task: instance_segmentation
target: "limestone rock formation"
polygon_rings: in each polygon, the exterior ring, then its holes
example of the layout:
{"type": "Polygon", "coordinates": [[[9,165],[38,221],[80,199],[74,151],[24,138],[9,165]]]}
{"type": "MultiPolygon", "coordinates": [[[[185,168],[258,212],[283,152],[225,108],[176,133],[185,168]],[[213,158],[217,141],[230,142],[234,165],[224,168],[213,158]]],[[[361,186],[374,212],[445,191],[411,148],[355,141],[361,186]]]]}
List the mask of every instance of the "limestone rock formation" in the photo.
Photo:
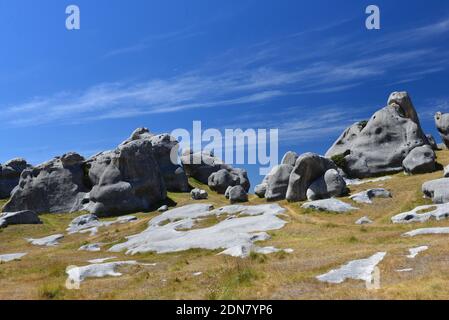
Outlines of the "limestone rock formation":
{"type": "Polygon", "coordinates": [[[9,225],[33,224],[41,224],[42,222],[39,218],[36,212],[27,210],[23,211],[15,212],[5,212],[0,214],[0,228],[5,227],[9,225]]]}
{"type": "Polygon", "coordinates": [[[192,177],[204,184],[208,184],[209,176],[218,171],[224,169],[231,170],[231,167],[227,165],[220,159],[214,156],[213,152],[204,151],[195,153],[190,149],[185,151],[181,157],[181,163],[188,177],[192,177]]]}
{"type": "Polygon", "coordinates": [[[446,148],[449,148],[449,114],[445,113],[437,112],[435,115],[435,121],[436,127],[441,137],[446,148]]]}
{"type": "Polygon", "coordinates": [[[21,173],[26,169],[31,167],[24,159],[18,158],[9,161],[0,166],[0,199],[8,198],[14,188],[18,185],[20,178],[21,173]]]}
{"type": "Polygon", "coordinates": [[[305,209],[310,209],[320,211],[324,211],[341,213],[345,213],[354,210],[358,210],[358,208],[356,208],[344,202],[334,198],[329,198],[331,199],[326,199],[313,201],[304,203],[301,207],[305,209]]]}
{"type": "Polygon", "coordinates": [[[307,190],[314,181],[325,174],[329,169],[337,169],[337,166],[330,160],[313,153],[307,153],[302,155],[298,158],[294,167],[290,175],[286,197],[287,200],[291,202],[299,201],[303,201],[307,199],[307,190]]]}
{"type": "Polygon", "coordinates": [[[440,149],[435,139],[431,134],[427,134],[426,136],[429,144],[432,148],[435,151],[440,149]]]}
{"type": "Polygon", "coordinates": [[[192,190],[190,194],[191,194],[191,198],[194,200],[203,200],[208,199],[208,193],[204,190],[196,188],[192,190]]]}
{"type": "Polygon", "coordinates": [[[363,178],[370,177],[382,174],[394,173],[402,171],[402,162],[414,148],[429,144],[428,140],[421,128],[417,114],[409,96],[406,92],[393,92],[388,99],[388,105],[374,114],[369,121],[356,123],[349,128],[347,128],[325,155],[329,158],[339,158],[345,172],[352,178],[363,178]]]}
{"type": "Polygon", "coordinates": [[[34,168],[30,168],[26,169],[22,172],[19,184],[13,191],[10,199],[3,208],[3,212],[14,212],[26,210],[32,210],[38,213],[50,213],[79,211],[82,207],[82,198],[89,192],[90,182],[86,174],[83,157],[76,153],[69,153],[49,161],[34,168]]]}
{"type": "Polygon", "coordinates": [[[248,195],[246,191],[242,186],[238,185],[237,186],[229,187],[227,191],[226,192],[226,198],[230,199],[231,204],[238,203],[247,202],[248,200],[248,195]]]}
{"type": "Polygon", "coordinates": [[[448,203],[449,201],[449,178],[444,178],[440,179],[434,180],[423,183],[422,190],[425,196],[432,199],[433,202],[437,204],[448,203]]]}
{"type": "Polygon", "coordinates": [[[247,192],[249,191],[250,185],[246,170],[241,169],[237,169],[231,168],[233,169],[222,169],[216,172],[211,174],[208,179],[208,184],[210,188],[220,194],[225,194],[228,187],[241,186],[247,192]]]}
{"type": "Polygon", "coordinates": [[[403,166],[406,173],[413,174],[417,174],[428,173],[432,172],[436,170],[436,157],[435,153],[430,145],[426,145],[414,148],[406,157],[403,162],[403,166]]]}
{"type": "Polygon", "coordinates": [[[307,191],[307,199],[312,201],[314,200],[325,199],[333,197],[338,197],[346,195],[348,191],[344,178],[340,175],[338,171],[334,169],[330,169],[325,172],[325,174],[313,182],[309,187],[307,191]]]}

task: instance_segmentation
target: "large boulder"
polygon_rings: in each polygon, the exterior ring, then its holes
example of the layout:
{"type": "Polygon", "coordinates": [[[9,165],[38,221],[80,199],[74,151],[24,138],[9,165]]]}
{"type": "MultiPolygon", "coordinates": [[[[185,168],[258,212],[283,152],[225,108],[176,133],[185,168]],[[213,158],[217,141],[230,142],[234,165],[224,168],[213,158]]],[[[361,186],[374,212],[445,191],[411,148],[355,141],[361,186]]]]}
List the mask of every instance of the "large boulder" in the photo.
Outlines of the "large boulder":
{"type": "Polygon", "coordinates": [[[0,199],[2,199],[10,197],[11,191],[18,185],[20,178],[21,173],[26,169],[31,167],[24,159],[18,158],[9,161],[0,166],[0,199]]]}
{"type": "Polygon", "coordinates": [[[240,169],[235,169],[233,168],[228,170],[227,169],[223,169],[211,174],[208,179],[208,184],[210,188],[220,194],[224,194],[229,187],[240,186],[247,192],[249,191],[250,185],[246,170],[240,169]]]}
{"type": "Polygon", "coordinates": [[[153,148],[153,154],[158,164],[164,180],[167,191],[178,192],[189,192],[190,189],[187,177],[182,167],[178,163],[178,158],[179,142],[172,136],[168,134],[154,135],[146,128],[137,128],[132,134],[130,138],[124,141],[121,145],[123,146],[133,141],[142,140],[149,140],[153,148]]]}
{"type": "Polygon", "coordinates": [[[444,178],[425,182],[422,186],[422,190],[425,196],[431,199],[434,203],[438,204],[447,203],[449,202],[449,178],[444,178]]]}
{"type": "Polygon", "coordinates": [[[227,165],[219,158],[215,157],[213,153],[208,151],[194,152],[190,148],[182,154],[181,159],[181,163],[188,177],[192,177],[204,184],[208,184],[208,180],[210,176],[214,173],[219,171],[223,169],[229,170],[233,169],[228,165],[227,165]]]}
{"type": "Polygon", "coordinates": [[[335,163],[328,159],[313,153],[307,153],[300,156],[297,160],[295,166],[290,174],[286,198],[289,202],[303,201],[307,199],[307,191],[313,182],[325,174],[328,170],[333,169],[337,170],[335,163]]]}
{"type": "Polygon", "coordinates": [[[348,189],[345,182],[344,178],[340,175],[338,171],[334,169],[330,169],[325,172],[325,174],[313,182],[309,187],[307,191],[307,199],[311,201],[330,198],[333,197],[339,197],[344,196],[348,194],[348,189]]]}
{"type": "Polygon", "coordinates": [[[40,224],[42,223],[38,216],[36,212],[28,210],[23,210],[25,211],[13,212],[5,212],[0,214],[0,228],[5,227],[9,225],[36,224],[40,224]]]}
{"type": "Polygon", "coordinates": [[[149,210],[153,206],[166,198],[166,189],[164,180],[154,155],[153,147],[150,141],[146,139],[140,139],[120,145],[116,150],[99,154],[91,159],[87,162],[89,169],[89,177],[93,187],[89,194],[88,199],[83,201],[88,202],[84,208],[90,212],[99,216],[115,215],[124,213],[149,210]]]}
{"type": "Polygon", "coordinates": [[[403,161],[403,166],[406,173],[415,174],[429,173],[436,170],[436,157],[435,153],[430,145],[426,145],[419,147],[417,147],[411,151],[403,161]]]}
{"type": "Polygon", "coordinates": [[[266,186],[265,198],[269,201],[276,201],[285,199],[287,192],[288,187],[291,173],[293,169],[293,166],[286,164],[282,164],[273,168],[269,174],[267,175],[266,186]]]}
{"type": "Polygon", "coordinates": [[[90,188],[90,182],[87,175],[83,157],[76,153],[69,153],[49,161],[34,168],[27,168],[22,172],[18,186],[12,191],[10,200],[4,205],[3,212],[14,212],[26,210],[32,210],[38,213],[47,213],[68,212],[79,211],[82,207],[82,200],[90,188]]]}
{"type": "Polygon", "coordinates": [[[406,92],[396,92],[391,94],[388,100],[388,105],[374,114],[369,121],[356,123],[349,128],[342,134],[328,151],[326,157],[335,159],[339,159],[344,170],[351,178],[363,178],[370,177],[382,174],[395,173],[403,170],[402,163],[409,153],[415,148],[428,144],[428,140],[421,128],[417,114],[409,96],[406,92]]]}
{"type": "Polygon", "coordinates": [[[229,199],[231,204],[245,202],[249,201],[248,200],[248,196],[247,192],[242,186],[238,185],[237,186],[229,187],[225,194],[227,199],[229,199]]]}
{"type": "Polygon", "coordinates": [[[444,145],[448,148],[449,148],[449,114],[445,113],[437,112],[435,115],[435,121],[436,127],[443,141],[444,145]]]}

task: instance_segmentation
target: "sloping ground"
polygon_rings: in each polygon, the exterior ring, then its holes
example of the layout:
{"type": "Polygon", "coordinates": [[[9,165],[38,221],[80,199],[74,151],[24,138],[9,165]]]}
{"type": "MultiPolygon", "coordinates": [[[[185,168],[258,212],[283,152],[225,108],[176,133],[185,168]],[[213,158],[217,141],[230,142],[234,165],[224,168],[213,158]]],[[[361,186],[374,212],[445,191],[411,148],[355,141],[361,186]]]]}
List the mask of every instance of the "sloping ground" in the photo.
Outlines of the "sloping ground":
{"type": "MultiPolygon", "coordinates": [[[[404,233],[418,228],[431,227],[449,227],[449,220],[427,222],[420,224],[392,224],[391,216],[431,202],[422,198],[421,183],[443,176],[441,171],[430,174],[407,176],[401,173],[396,175],[390,180],[351,186],[352,194],[371,188],[381,187],[390,190],[394,197],[390,199],[373,199],[373,204],[356,204],[347,199],[342,199],[361,209],[344,215],[300,209],[301,203],[290,204],[284,201],[278,203],[287,209],[287,225],[283,228],[270,233],[272,240],[257,243],[260,247],[293,248],[293,253],[280,252],[267,255],[253,254],[246,259],[215,255],[221,251],[197,250],[163,254],[148,253],[128,256],[123,253],[107,252],[108,248],[125,241],[124,237],[145,231],[148,221],[157,216],[157,212],[137,214],[139,221],[126,224],[119,224],[100,229],[97,235],[81,234],[66,235],[57,247],[37,247],[26,242],[25,238],[39,238],[64,232],[70,221],[80,214],[54,215],[42,215],[43,225],[12,226],[0,230],[0,254],[29,253],[20,260],[0,264],[0,299],[449,299],[449,235],[434,235],[411,237],[400,237],[404,233]],[[381,288],[377,290],[367,290],[363,281],[349,280],[339,284],[329,284],[318,281],[316,277],[338,268],[352,260],[367,258],[380,251],[388,253],[380,264],[381,288]],[[82,266],[89,265],[86,261],[115,256],[117,261],[137,260],[140,264],[123,266],[118,269],[124,276],[89,279],[82,283],[80,291],[65,289],[66,269],[69,265],[82,266]],[[78,251],[79,246],[103,242],[102,252],[78,251]],[[410,249],[425,245],[430,248],[413,259],[407,258],[410,249]],[[375,223],[362,226],[354,224],[356,220],[366,215],[375,223]],[[408,272],[397,272],[398,269],[414,269],[408,272]]],[[[202,187],[209,191],[210,197],[205,201],[192,201],[187,194],[169,194],[170,198],[180,206],[192,203],[213,203],[217,208],[229,204],[224,197],[216,194],[192,180],[192,185],[202,187]]],[[[449,164],[449,151],[440,151],[437,160],[443,165],[449,164]]],[[[251,195],[249,204],[262,204],[266,202],[251,195]]],[[[218,221],[206,220],[202,228],[218,221]]]]}

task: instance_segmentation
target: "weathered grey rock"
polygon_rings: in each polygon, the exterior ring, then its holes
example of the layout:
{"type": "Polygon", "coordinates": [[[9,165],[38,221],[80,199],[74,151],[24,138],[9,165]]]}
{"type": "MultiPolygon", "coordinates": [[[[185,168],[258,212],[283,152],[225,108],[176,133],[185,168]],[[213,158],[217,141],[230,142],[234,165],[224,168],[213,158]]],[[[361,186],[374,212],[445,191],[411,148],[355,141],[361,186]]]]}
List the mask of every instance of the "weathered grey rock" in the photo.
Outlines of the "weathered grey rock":
{"type": "Polygon", "coordinates": [[[362,180],[357,178],[355,179],[345,179],[347,186],[356,185],[360,185],[368,183],[382,182],[383,181],[391,180],[393,178],[390,176],[384,176],[386,177],[382,177],[371,179],[366,179],[362,180]]]}
{"type": "Polygon", "coordinates": [[[79,251],[97,252],[101,251],[101,244],[95,243],[97,244],[89,244],[81,246],[78,250],[79,251]]]}
{"type": "Polygon", "coordinates": [[[449,114],[445,113],[437,112],[435,115],[435,121],[436,127],[441,137],[446,148],[449,148],[449,114]]]}
{"type": "Polygon", "coordinates": [[[71,222],[66,230],[69,234],[77,233],[83,230],[101,226],[100,225],[100,223],[99,219],[96,215],[92,214],[87,214],[78,217],[71,221],[71,222]]]}
{"type": "Polygon", "coordinates": [[[26,255],[28,254],[26,253],[13,253],[15,254],[10,254],[0,255],[0,263],[9,262],[17,260],[19,260],[26,255]]]}
{"type": "Polygon", "coordinates": [[[267,175],[266,186],[265,198],[269,201],[276,201],[285,199],[287,193],[290,177],[293,167],[287,164],[282,164],[273,168],[269,174],[267,175]]]}
{"type": "Polygon", "coordinates": [[[291,202],[302,201],[307,200],[307,190],[314,181],[325,174],[328,170],[333,169],[337,170],[337,166],[330,160],[313,153],[307,153],[302,155],[298,158],[289,178],[288,187],[286,195],[286,199],[291,202]]]}
{"type": "Polygon", "coordinates": [[[21,173],[26,169],[31,167],[24,159],[18,158],[9,161],[0,166],[0,199],[8,198],[14,188],[18,185],[20,178],[21,173]]]}
{"type": "Polygon", "coordinates": [[[311,209],[321,211],[327,211],[332,212],[343,213],[358,209],[346,203],[341,201],[334,198],[329,199],[319,200],[304,203],[301,208],[307,209],[311,209]]]}
{"type": "Polygon", "coordinates": [[[321,199],[325,199],[333,197],[338,197],[346,195],[348,191],[344,178],[340,175],[338,171],[334,169],[331,169],[326,171],[324,175],[313,182],[309,187],[307,191],[307,196],[308,200],[312,201],[321,199]]]}
{"type": "Polygon", "coordinates": [[[437,221],[449,218],[449,203],[443,203],[445,204],[432,205],[420,206],[412,210],[407,212],[401,213],[391,218],[393,223],[402,223],[425,222],[431,220],[437,220],[437,221]]]}
{"type": "Polygon", "coordinates": [[[341,283],[348,279],[361,280],[368,282],[372,281],[374,269],[384,258],[386,256],[386,252],[380,252],[366,259],[356,260],[350,262],[344,265],[338,269],[334,269],[327,273],[319,276],[317,278],[319,281],[337,284],[341,283]]]}
{"type": "Polygon", "coordinates": [[[204,200],[208,199],[208,195],[207,191],[200,189],[196,188],[191,191],[191,198],[194,200],[204,200]]]}
{"type": "Polygon", "coordinates": [[[430,134],[426,134],[427,139],[429,144],[434,151],[439,150],[440,150],[440,149],[434,137],[430,134]]]}
{"type": "Polygon", "coordinates": [[[239,186],[230,187],[230,188],[227,192],[228,199],[230,200],[231,204],[245,202],[249,201],[248,200],[248,195],[244,188],[242,186],[238,185],[239,186]]]}
{"type": "Polygon", "coordinates": [[[449,234],[449,227],[438,227],[434,228],[422,228],[410,231],[402,235],[405,237],[413,237],[421,235],[441,234],[449,234]]]}
{"type": "Polygon", "coordinates": [[[232,168],[231,170],[223,169],[211,174],[208,179],[208,186],[213,190],[220,194],[225,194],[226,190],[230,187],[237,186],[241,186],[247,192],[249,191],[250,185],[247,174],[246,170],[240,169],[236,169],[232,168]]]}
{"type": "Polygon", "coordinates": [[[356,221],[355,223],[358,225],[372,224],[374,222],[366,216],[365,216],[361,218],[356,221]]]}
{"type": "Polygon", "coordinates": [[[73,283],[77,283],[78,284],[88,278],[100,278],[108,276],[118,277],[123,275],[117,271],[118,268],[127,265],[135,265],[139,264],[135,261],[121,261],[119,262],[114,262],[99,264],[93,264],[85,266],[79,267],[74,267],[68,268],[66,272],[68,276],[68,280],[73,283]]]}
{"type": "Polygon", "coordinates": [[[265,196],[267,189],[267,184],[263,182],[262,183],[256,186],[254,190],[255,194],[260,198],[265,198],[265,196]]]}
{"type": "Polygon", "coordinates": [[[439,204],[445,203],[449,202],[449,178],[441,178],[443,179],[432,180],[424,183],[422,187],[423,192],[426,197],[431,198],[434,203],[439,204]]]}
{"type": "Polygon", "coordinates": [[[421,253],[428,250],[430,248],[427,246],[419,246],[421,247],[417,247],[409,249],[409,255],[407,255],[407,258],[412,259],[413,259],[421,253]]]}
{"type": "Polygon", "coordinates": [[[117,259],[117,257],[105,257],[107,258],[103,258],[88,260],[88,263],[95,264],[101,264],[109,260],[117,259]]]}
{"type": "Polygon", "coordinates": [[[84,158],[75,153],[69,153],[49,161],[34,168],[28,168],[23,171],[18,185],[11,194],[11,198],[6,204],[2,210],[6,212],[11,212],[27,210],[32,210],[38,213],[47,213],[68,212],[79,211],[82,207],[82,199],[89,190],[90,186],[90,182],[86,174],[84,163],[84,158]]]}
{"type": "Polygon", "coordinates": [[[126,254],[133,254],[151,252],[163,253],[184,251],[195,248],[211,250],[224,249],[233,249],[223,254],[235,253],[243,248],[250,248],[256,241],[264,241],[270,238],[266,231],[281,229],[287,223],[279,217],[286,211],[277,204],[270,204],[255,206],[231,205],[210,211],[211,204],[196,204],[170,210],[152,219],[147,229],[140,234],[128,237],[126,242],[114,246],[108,251],[119,252],[126,250],[126,254]],[[234,217],[219,222],[213,226],[191,230],[199,219],[209,217],[223,215],[234,217]],[[242,217],[236,217],[238,213],[242,217]]]}
{"type": "Polygon", "coordinates": [[[222,169],[230,170],[232,169],[229,165],[224,164],[222,160],[214,156],[212,152],[205,151],[194,153],[193,150],[186,150],[181,157],[181,163],[188,177],[192,177],[204,184],[208,184],[208,179],[210,175],[222,169]]]}
{"type": "Polygon", "coordinates": [[[295,166],[297,160],[299,156],[296,152],[290,151],[284,155],[284,156],[281,162],[281,164],[286,164],[291,166],[295,166]]]}
{"type": "Polygon", "coordinates": [[[42,222],[39,218],[36,212],[28,210],[24,210],[26,211],[12,212],[5,212],[0,214],[0,228],[5,227],[9,225],[34,224],[41,224],[42,222]]]}
{"type": "Polygon", "coordinates": [[[403,92],[395,92],[390,97],[388,101],[388,105],[374,114],[368,122],[356,123],[345,131],[337,140],[325,155],[329,158],[339,155],[344,157],[344,170],[351,178],[364,178],[382,174],[395,173],[403,170],[402,163],[407,156],[414,148],[428,144],[427,138],[422,130],[415,110],[407,93],[403,92]]]}
{"type": "Polygon", "coordinates": [[[350,199],[358,203],[372,204],[372,199],[375,198],[391,198],[392,196],[391,192],[385,189],[381,188],[376,188],[374,189],[370,189],[350,196],[350,199]]]}
{"type": "Polygon", "coordinates": [[[429,173],[436,170],[436,157],[435,153],[430,145],[426,145],[414,148],[406,157],[403,162],[403,166],[406,173],[415,174],[429,173]]]}
{"type": "Polygon", "coordinates": [[[107,216],[132,212],[144,211],[148,210],[158,202],[165,200],[166,196],[166,190],[164,181],[161,172],[154,156],[153,148],[151,142],[144,139],[129,142],[118,147],[115,151],[102,153],[94,157],[88,161],[89,171],[89,177],[94,186],[89,194],[88,202],[83,208],[98,216],[107,216]]]}
{"type": "Polygon", "coordinates": [[[33,239],[33,238],[26,239],[30,244],[38,246],[47,246],[49,247],[58,245],[60,240],[64,238],[64,235],[60,234],[55,234],[57,235],[53,235],[37,239],[33,239]]]}
{"type": "Polygon", "coordinates": [[[164,212],[169,210],[167,209],[169,209],[167,205],[165,205],[161,206],[158,210],[158,212],[164,212]]]}

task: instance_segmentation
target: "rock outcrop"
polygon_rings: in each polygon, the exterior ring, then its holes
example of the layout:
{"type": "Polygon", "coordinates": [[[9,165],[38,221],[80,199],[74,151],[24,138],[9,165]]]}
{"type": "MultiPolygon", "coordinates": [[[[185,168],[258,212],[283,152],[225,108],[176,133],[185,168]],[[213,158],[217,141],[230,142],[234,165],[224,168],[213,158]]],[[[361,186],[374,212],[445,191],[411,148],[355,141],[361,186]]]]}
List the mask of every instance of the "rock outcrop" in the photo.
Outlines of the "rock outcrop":
{"type": "Polygon", "coordinates": [[[19,184],[13,191],[11,195],[11,199],[6,203],[3,209],[4,212],[14,212],[26,210],[32,210],[38,213],[47,213],[70,212],[82,209],[82,200],[89,191],[91,184],[86,174],[83,157],[76,153],[69,153],[49,161],[36,167],[26,169],[22,172],[19,184]]]}
{"type": "Polygon", "coordinates": [[[223,169],[228,170],[233,169],[228,165],[227,165],[220,159],[214,156],[212,152],[205,151],[199,152],[194,152],[190,149],[184,152],[181,157],[181,163],[188,177],[192,177],[204,184],[208,184],[208,180],[210,175],[223,169]]]}
{"type": "Polygon", "coordinates": [[[231,169],[222,169],[216,172],[211,174],[208,179],[208,184],[210,188],[220,194],[224,194],[229,187],[240,186],[247,192],[249,191],[250,187],[250,183],[247,174],[246,170],[230,168],[231,169]]]}
{"type": "Polygon", "coordinates": [[[338,171],[334,169],[330,169],[325,172],[325,174],[313,182],[309,187],[307,191],[307,199],[311,201],[315,200],[324,199],[343,196],[348,194],[348,189],[345,182],[344,178],[340,175],[338,171]]]}
{"type": "Polygon", "coordinates": [[[168,134],[154,135],[150,133],[149,129],[145,128],[138,128],[133,133],[129,139],[125,140],[122,144],[123,146],[133,141],[142,140],[148,140],[151,144],[153,148],[153,153],[162,175],[165,183],[166,189],[173,192],[189,192],[190,189],[187,177],[184,170],[181,165],[178,164],[178,157],[179,143],[175,138],[168,134]]]}
{"type": "Polygon", "coordinates": [[[225,194],[226,198],[229,199],[231,204],[238,203],[247,202],[248,200],[248,195],[246,191],[242,186],[238,185],[238,186],[229,187],[225,194]]]}
{"type": "Polygon", "coordinates": [[[406,157],[403,162],[403,166],[406,173],[413,174],[420,174],[434,172],[436,169],[436,157],[435,153],[430,145],[425,145],[423,146],[414,148],[406,157]]]}
{"type": "Polygon", "coordinates": [[[351,178],[365,178],[383,174],[394,173],[399,172],[403,170],[403,161],[414,148],[429,144],[427,137],[423,132],[415,109],[407,92],[394,92],[389,97],[387,106],[375,113],[369,121],[356,123],[349,128],[345,130],[326,154],[327,158],[339,159],[344,170],[351,178]]]}
{"type": "Polygon", "coordinates": [[[449,202],[449,178],[444,178],[440,179],[434,180],[423,183],[422,190],[425,196],[431,199],[434,203],[439,204],[445,203],[449,202]]]}
{"type": "Polygon", "coordinates": [[[320,211],[334,212],[341,213],[345,213],[354,210],[358,210],[358,208],[356,208],[344,202],[334,198],[329,198],[331,199],[326,199],[313,201],[304,203],[301,207],[305,209],[310,209],[320,211]]]}
{"type": "Polygon", "coordinates": [[[337,170],[337,166],[330,160],[313,153],[307,153],[300,156],[296,161],[296,163],[290,175],[286,197],[287,200],[291,202],[303,201],[307,199],[307,190],[314,181],[324,175],[328,170],[333,169],[337,170]]]}
{"type": "Polygon", "coordinates": [[[446,148],[449,148],[449,114],[445,113],[437,112],[435,115],[435,121],[436,127],[441,137],[446,148]]]}
{"type": "Polygon", "coordinates": [[[9,161],[0,166],[0,199],[8,198],[14,188],[18,185],[20,178],[21,173],[26,169],[31,167],[24,159],[18,158],[9,161]]]}

